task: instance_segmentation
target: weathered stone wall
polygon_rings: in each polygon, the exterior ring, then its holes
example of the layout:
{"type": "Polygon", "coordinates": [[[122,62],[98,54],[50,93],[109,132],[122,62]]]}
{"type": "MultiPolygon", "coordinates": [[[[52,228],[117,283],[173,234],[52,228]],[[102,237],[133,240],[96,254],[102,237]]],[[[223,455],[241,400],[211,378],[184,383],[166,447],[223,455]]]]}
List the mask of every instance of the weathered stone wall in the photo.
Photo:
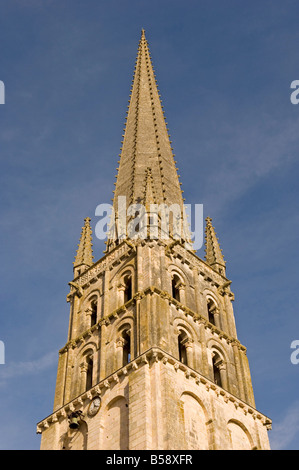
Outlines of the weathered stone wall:
{"type": "Polygon", "coordinates": [[[156,347],[160,348],[178,364],[183,360],[180,356],[179,334],[184,334],[185,364],[190,374],[197,373],[206,381],[220,383],[224,395],[213,392],[209,386],[187,391],[192,381],[188,381],[178,365],[176,373],[171,365],[162,366],[159,362],[130,371],[127,382],[123,379],[112,388],[119,393],[105,404],[106,397],[111,393],[105,390],[102,406],[107,407],[107,413],[101,412],[102,420],[99,428],[94,427],[95,418],[85,426],[95,429],[95,435],[88,431],[88,441],[78,437],[73,441],[65,424],[54,426],[55,431],[43,430],[43,447],[61,446],[63,434],[67,446],[99,446],[112,449],[129,447],[133,449],[152,448],[158,449],[183,448],[229,448],[233,446],[246,446],[267,448],[266,434],[252,430],[252,414],[248,423],[239,419],[236,406],[230,407],[230,399],[224,406],[225,392],[254,408],[255,404],[246,350],[237,339],[232,305],[233,295],[230,290],[222,289],[224,278],[190,252],[182,251],[179,245],[174,245],[170,250],[160,242],[140,242],[135,248],[121,245],[94,267],[81,275],[71,287],[69,299],[71,303],[69,339],[59,356],[54,411],[59,410],[86,392],[88,361],[92,359],[92,376],[90,380],[92,387],[122,370],[125,340],[123,333],[128,331],[130,340],[130,365],[134,364],[135,359],[156,347]],[[212,322],[208,315],[207,304],[210,298],[217,306],[217,321],[212,322]],[[132,279],[131,298],[125,302],[124,291],[124,279],[128,274],[132,279]],[[90,326],[90,305],[95,298],[98,306],[96,324],[90,326]],[[175,274],[179,279],[179,298],[173,298],[172,279],[175,274]],[[219,368],[216,381],[214,364],[216,357],[219,368]],[[121,430],[128,429],[126,440],[121,430]],[[121,383],[126,388],[121,391],[121,383]]]}
{"type": "Polygon", "coordinates": [[[242,401],[195,373],[190,374],[188,367],[184,367],[160,349],[153,349],[93,388],[40,423],[40,430],[42,434],[42,449],[106,449],[110,450],[127,449],[131,450],[154,449],[176,450],[257,449],[268,449],[269,445],[266,427],[270,425],[270,420],[242,401]],[[68,414],[77,409],[81,410],[83,415],[79,429],[74,431],[69,428],[68,414]],[[95,396],[101,396],[101,407],[95,416],[89,415],[89,406],[95,396]]]}

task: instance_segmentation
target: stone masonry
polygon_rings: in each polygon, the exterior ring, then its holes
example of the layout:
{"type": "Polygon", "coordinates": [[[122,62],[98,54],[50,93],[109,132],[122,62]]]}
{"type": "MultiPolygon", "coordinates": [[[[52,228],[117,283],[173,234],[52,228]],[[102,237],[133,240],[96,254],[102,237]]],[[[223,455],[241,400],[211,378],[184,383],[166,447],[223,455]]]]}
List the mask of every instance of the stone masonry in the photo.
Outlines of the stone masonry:
{"type": "MultiPolygon", "coordinates": [[[[270,449],[267,430],[271,428],[271,420],[256,409],[246,349],[240,342],[237,336],[233,307],[234,295],[231,290],[231,282],[226,276],[226,266],[211,218],[206,219],[205,260],[200,259],[192,249],[188,230],[175,238],[172,225],[168,238],[108,237],[104,256],[94,263],[90,219],[86,217],[74,265],[74,274],[67,300],[70,304],[70,318],[67,342],[59,352],[57,379],[53,412],[39,423],[36,430],[42,434],[41,449],[48,449],[165,450],[270,449]]],[[[142,31],[137,57],[113,201],[116,219],[120,218],[118,196],[126,196],[126,205],[141,203],[147,208],[152,204],[178,204],[183,211],[184,200],[144,31],[142,31]]]]}

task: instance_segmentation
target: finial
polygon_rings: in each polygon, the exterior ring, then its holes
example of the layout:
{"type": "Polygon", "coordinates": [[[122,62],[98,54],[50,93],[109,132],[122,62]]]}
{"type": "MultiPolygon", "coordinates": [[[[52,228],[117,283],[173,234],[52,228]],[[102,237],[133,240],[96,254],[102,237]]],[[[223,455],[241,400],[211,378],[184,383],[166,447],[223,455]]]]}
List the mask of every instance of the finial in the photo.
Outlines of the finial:
{"type": "Polygon", "coordinates": [[[205,258],[207,263],[223,275],[225,275],[225,266],[226,264],[224,260],[223,256],[215,230],[213,226],[211,217],[206,217],[206,231],[205,235],[206,241],[205,248],[206,254],[205,258]]]}
{"type": "Polygon", "coordinates": [[[91,218],[87,217],[84,220],[84,226],[82,227],[80,239],[78,246],[77,254],[76,255],[74,264],[74,268],[78,267],[82,265],[89,267],[93,264],[92,245],[92,233],[90,225],[91,218]]]}

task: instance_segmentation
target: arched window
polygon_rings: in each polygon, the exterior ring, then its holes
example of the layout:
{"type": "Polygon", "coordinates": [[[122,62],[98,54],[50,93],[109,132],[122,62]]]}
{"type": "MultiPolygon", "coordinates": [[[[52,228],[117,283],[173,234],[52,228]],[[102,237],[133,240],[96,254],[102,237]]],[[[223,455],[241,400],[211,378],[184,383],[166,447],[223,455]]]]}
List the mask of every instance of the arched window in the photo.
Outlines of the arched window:
{"type": "Polygon", "coordinates": [[[172,297],[177,300],[180,301],[180,292],[179,288],[180,282],[180,278],[175,274],[174,273],[172,280],[172,297]]]}
{"type": "Polygon", "coordinates": [[[215,320],[216,306],[215,302],[211,299],[209,297],[207,304],[208,316],[209,322],[215,325],[215,320]]]}
{"type": "Polygon", "coordinates": [[[97,301],[95,298],[91,303],[91,326],[95,325],[97,322],[97,301]]]}
{"type": "Polygon", "coordinates": [[[215,384],[221,387],[223,386],[221,374],[220,367],[223,363],[223,361],[219,354],[218,353],[214,353],[212,360],[213,366],[213,379],[215,384]]]}
{"type": "Polygon", "coordinates": [[[86,359],[86,363],[87,367],[86,372],[86,391],[87,391],[92,387],[93,369],[93,358],[90,356],[89,355],[86,359]]]}
{"type": "Polygon", "coordinates": [[[124,303],[125,303],[132,299],[132,276],[130,275],[126,275],[124,278],[125,289],[124,290],[124,303]]]}
{"type": "Polygon", "coordinates": [[[178,337],[178,341],[179,357],[180,362],[181,362],[186,365],[188,365],[187,355],[186,344],[187,340],[188,342],[188,337],[186,333],[184,331],[180,331],[180,333],[178,337]]]}
{"type": "Polygon", "coordinates": [[[117,333],[117,338],[115,343],[116,347],[116,358],[115,356],[116,361],[115,363],[117,368],[121,368],[125,366],[131,362],[134,356],[134,348],[133,327],[130,321],[127,323],[123,323],[119,328],[117,333]]]}
{"type": "Polygon", "coordinates": [[[131,341],[130,330],[126,330],[122,332],[123,344],[123,366],[127,365],[131,360],[131,341]]]}

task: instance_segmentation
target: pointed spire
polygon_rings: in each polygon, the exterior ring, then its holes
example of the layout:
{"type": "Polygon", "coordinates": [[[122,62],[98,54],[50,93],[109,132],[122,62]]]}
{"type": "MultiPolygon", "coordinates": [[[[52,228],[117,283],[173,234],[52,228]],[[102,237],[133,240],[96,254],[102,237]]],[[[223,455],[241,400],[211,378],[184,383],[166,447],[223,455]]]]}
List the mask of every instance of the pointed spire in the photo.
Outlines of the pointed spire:
{"type": "Polygon", "coordinates": [[[212,267],[225,276],[225,268],[226,264],[223,257],[222,251],[220,248],[219,242],[214,228],[212,224],[212,220],[209,216],[206,219],[206,228],[205,232],[206,236],[205,235],[206,241],[205,245],[206,247],[206,262],[212,267]]]}
{"type": "Polygon", "coordinates": [[[131,204],[140,203],[147,207],[154,194],[155,203],[169,205],[178,204],[183,211],[184,201],[175,163],[170,140],[154,72],[144,29],[142,29],[136,62],[123,138],[118,171],[114,193],[113,206],[117,218],[118,211],[118,196],[125,196],[128,208],[131,204]]]}
{"type": "Polygon", "coordinates": [[[74,269],[79,275],[78,268],[80,268],[80,272],[85,269],[89,267],[93,264],[92,237],[92,232],[90,224],[91,219],[88,217],[84,219],[84,225],[82,228],[80,240],[78,247],[77,253],[75,259],[74,265],[74,269]]]}

